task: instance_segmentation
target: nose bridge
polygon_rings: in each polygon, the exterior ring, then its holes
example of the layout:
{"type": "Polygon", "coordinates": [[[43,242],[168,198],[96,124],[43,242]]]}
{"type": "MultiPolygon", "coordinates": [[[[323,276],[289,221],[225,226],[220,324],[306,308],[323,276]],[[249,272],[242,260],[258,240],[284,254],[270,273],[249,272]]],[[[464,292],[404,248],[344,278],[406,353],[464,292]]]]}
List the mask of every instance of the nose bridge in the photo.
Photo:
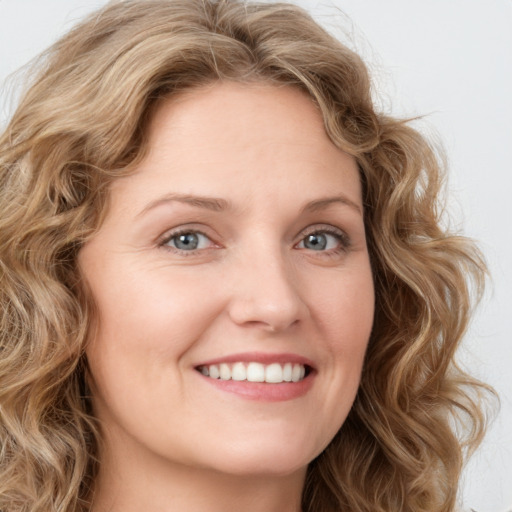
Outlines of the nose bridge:
{"type": "Polygon", "coordinates": [[[277,331],[285,329],[303,318],[307,311],[306,305],[302,299],[298,285],[296,270],[290,257],[279,243],[271,243],[267,238],[266,242],[256,242],[249,251],[242,251],[239,256],[230,307],[230,317],[238,324],[251,324],[260,326],[272,331],[277,331]]]}

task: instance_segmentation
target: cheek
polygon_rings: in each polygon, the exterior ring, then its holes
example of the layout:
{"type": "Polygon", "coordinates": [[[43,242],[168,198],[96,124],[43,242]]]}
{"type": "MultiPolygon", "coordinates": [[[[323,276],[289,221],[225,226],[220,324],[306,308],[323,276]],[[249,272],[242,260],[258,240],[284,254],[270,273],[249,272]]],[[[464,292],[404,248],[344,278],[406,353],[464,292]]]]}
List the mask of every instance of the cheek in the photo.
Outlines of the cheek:
{"type": "Polygon", "coordinates": [[[318,343],[323,344],[322,360],[320,366],[323,370],[317,381],[319,398],[315,406],[315,416],[324,420],[312,426],[311,431],[315,433],[318,444],[323,449],[331,441],[345,421],[353,404],[359,387],[362,367],[373,323],[374,311],[374,294],[373,279],[369,263],[353,269],[342,269],[323,281],[316,281],[316,286],[309,286],[312,307],[311,312],[317,329],[318,343]]]}
{"type": "Polygon", "coordinates": [[[317,323],[324,332],[324,338],[328,341],[331,351],[340,355],[358,354],[362,360],[373,324],[375,299],[372,273],[369,263],[354,270],[341,270],[339,275],[334,275],[319,286],[315,287],[315,296],[312,302],[317,323]]]}
{"type": "Polygon", "coordinates": [[[220,302],[208,288],[207,282],[198,276],[180,279],[172,278],[164,272],[143,272],[118,268],[107,272],[94,274],[90,286],[97,308],[100,312],[94,337],[89,344],[87,354],[90,368],[96,382],[107,388],[133,389],[149,385],[158,385],[164,377],[169,379],[169,367],[181,364],[184,355],[208,327],[210,320],[216,316],[220,302]]]}
{"type": "Polygon", "coordinates": [[[345,269],[324,282],[322,287],[316,287],[317,295],[314,301],[314,313],[320,337],[325,344],[325,357],[330,359],[325,365],[330,369],[326,384],[330,390],[325,394],[334,401],[325,404],[327,414],[333,414],[343,421],[350,408],[358,389],[364,359],[373,324],[374,312],[374,293],[373,278],[369,263],[351,270],[345,269]]]}
{"type": "Polygon", "coordinates": [[[97,308],[101,312],[96,331],[96,336],[91,341],[86,352],[90,368],[95,414],[114,429],[119,425],[131,432],[137,432],[144,438],[148,438],[151,429],[163,425],[172,425],[172,411],[178,409],[193,417],[194,412],[187,409],[188,405],[182,403],[180,397],[187,396],[187,364],[190,365],[190,350],[208,327],[212,318],[218,313],[219,301],[212,293],[205,293],[205,279],[172,279],[163,272],[132,273],[133,277],[113,279],[109,283],[98,274],[92,288],[97,308]]]}
{"type": "MultiPolygon", "coordinates": [[[[207,282],[199,276],[174,276],[167,272],[131,270],[126,273],[127,277],[120,275],[109,282],[101,279],[101,274],[96,281],[96,286],[92,286],[92,292],[98,309],[101,313],[99,324],[102,338],[108,340],[117,339],[120,344],[131,344],[141,348],[156,348],[161,344],[177,346],[182,339],[194,338],[194,332],[200,332],[203,326],[201,320],[210,317],[215,306],[207,282]]],[[[113,273],[105,272],[106,276],[113,273]]]]}

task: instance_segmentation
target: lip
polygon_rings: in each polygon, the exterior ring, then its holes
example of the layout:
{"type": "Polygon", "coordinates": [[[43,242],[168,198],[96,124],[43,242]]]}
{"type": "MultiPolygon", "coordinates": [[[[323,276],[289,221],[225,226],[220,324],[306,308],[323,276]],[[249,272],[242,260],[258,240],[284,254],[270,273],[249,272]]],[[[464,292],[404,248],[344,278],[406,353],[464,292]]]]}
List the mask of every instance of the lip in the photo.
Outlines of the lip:
{"type": "Polygon", "coordinates": [[[245,353],[232,354],[201,362],[194,366],[197,368],[201,366],[207,366],[217,364],[243,362],[243,363],[256,362],[263,364],[270,364],[275,363],[284,364],[288,362],[296,364],[301,364],[310,367],[313,371],[316,367],[311,360],[297,354],[289,353],[272,353],[250,352],[243,352],[245,353]]]}
{"type": "Polygon", "coordinates": [[[279,402],[292,400],[304,396],[312,387],[317,373],[313,364],[308,358],[292,353],[274,353],[246,352],[221,357],[202,362],[195,366],[195,370],[203,366],[207,366],[216,364],[242,362],[246,363],[253,362],[258,362],[262,364],[268,364],[277,363],[284,364],[288,362],[296,364],[302,364],[308,368],[308,374],[299,382],[266,383],[213,379],[203,375],[198,371],[196,371],[198,377],[208,384],[220,391],[236,395],[244,399],[267,402],[279,402]]]}

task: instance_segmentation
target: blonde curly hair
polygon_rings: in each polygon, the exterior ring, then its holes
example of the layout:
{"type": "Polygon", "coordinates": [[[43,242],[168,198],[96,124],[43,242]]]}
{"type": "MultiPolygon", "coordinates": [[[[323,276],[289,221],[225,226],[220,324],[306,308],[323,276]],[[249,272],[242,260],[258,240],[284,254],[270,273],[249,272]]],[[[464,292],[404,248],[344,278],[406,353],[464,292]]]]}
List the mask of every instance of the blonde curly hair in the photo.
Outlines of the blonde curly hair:
{"type": "Polygon", "coordinates": [[[458,481],[465,456],[475,448],[485,431],[486,418],[480,406],[488,388],[461,371],[453,357],[466,329],[473,302],[482,289],[485,266],[473,242],[444,230],[441,221],[442,158],[430,144],[406,122],[375,112],[367,69],[359,57],[316,24],[306,12],[291,4],[270,4],[232,0],[123,0],[112,2],[73,29],[42,56],[41,65],[0,140],[0,333],[0,509],[4,512],[86,512],[98,464],[99,429],[91,412],[85,374],[87,370],[84,349],[94,308],[80,280],[76,259],[82,245],[100,226],[108,205],[109,184],[141,160],[147,147],[147,126],[159,100],[217,80],[284,84],[304,90],[320,108],[327,132],[334,144],[357,159],[362,179],[366,229],[376,289],[376,315],[359,391],[349,417],[324,452],[310,463],[303,495],[303,512],[454,511],[458,481]]]}

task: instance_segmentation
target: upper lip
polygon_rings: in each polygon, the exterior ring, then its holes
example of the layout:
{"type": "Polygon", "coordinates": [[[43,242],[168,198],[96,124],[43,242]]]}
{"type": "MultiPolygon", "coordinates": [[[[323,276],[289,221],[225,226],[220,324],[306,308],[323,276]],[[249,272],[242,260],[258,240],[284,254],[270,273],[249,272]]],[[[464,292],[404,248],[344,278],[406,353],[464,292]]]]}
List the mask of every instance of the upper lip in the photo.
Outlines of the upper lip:
{"type": "Polygon", "coordinates": [[[213,365],[217,365],[223,363],[230,363],[243,362],[247,363],[252,362],[256,362],[268,365],[274,363],[278,363],[283,364],[287,363],[300,364],[314,369],[314,363],[309,359],[300,355],[292,353],[274,353],[252,352],[245,352],[243,353],[237,353],[219,357],[202,362],[195,366],[200,367],[213,365]]]}

